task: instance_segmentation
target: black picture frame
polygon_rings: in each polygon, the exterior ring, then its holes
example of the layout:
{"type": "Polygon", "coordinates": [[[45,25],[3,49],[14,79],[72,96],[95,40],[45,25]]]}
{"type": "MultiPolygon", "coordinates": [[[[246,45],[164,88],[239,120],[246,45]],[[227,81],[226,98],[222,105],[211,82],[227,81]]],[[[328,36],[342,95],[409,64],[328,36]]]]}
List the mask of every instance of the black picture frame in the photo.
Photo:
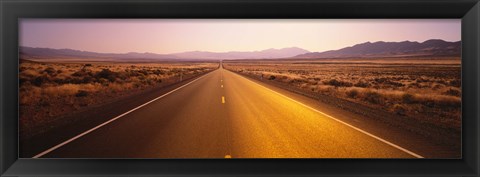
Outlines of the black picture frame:
{"type": "Polygon", "coordinates": [[[89,0],[41,0],[37,1],[27,0],[1,0],[0,5],[1,25],[0,68],[0,172],[1,176],[149,176],[326,176],[479,176],[479,147],[480,109],[479,79],[480,73],[479,36],[480,4],[478,0],[303,0],[296,1],[292,0],[176,0],[151,1],[89,0]],[[18,159],[17,129],[18,123],[18,18],[225,18],[264,18],[268,19],[281,18],[307,19],[316,18],[441,18],[457,18],[462,19],[462,141],[462,159],[416,159],[412,160],[390,159],[202,159],[195,160],[187,159],[18,159]]]}

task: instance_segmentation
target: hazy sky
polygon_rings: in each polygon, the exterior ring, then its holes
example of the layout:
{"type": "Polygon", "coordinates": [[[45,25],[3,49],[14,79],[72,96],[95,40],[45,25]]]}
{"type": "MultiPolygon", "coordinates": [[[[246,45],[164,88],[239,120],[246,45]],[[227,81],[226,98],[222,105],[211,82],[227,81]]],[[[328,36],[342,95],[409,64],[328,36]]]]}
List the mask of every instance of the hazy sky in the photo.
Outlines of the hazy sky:
{"type": "Polygon", "coordinates": [[[459,41],[461,37],[461,19],[423,20],[397,20],[393,19],[377,20],[358,20],[316,19],[310,20],[278,19],[248,20],[233,19],[217,20],[173,19],[40,19],[20,19],[20,45],[32,47],[65,48],[97,52],[109,52],[114,53],[137,52],[169,53],[189,51],[210,51],[214,52],[235,51],[252,51],[273,48],[298,47],[311,51],[321,51],[337,49],[368,41],[372,42],[379,41],[403,41],[407,40],[422,42],[429,39],[442,39],[448,41],[459,41]]]}

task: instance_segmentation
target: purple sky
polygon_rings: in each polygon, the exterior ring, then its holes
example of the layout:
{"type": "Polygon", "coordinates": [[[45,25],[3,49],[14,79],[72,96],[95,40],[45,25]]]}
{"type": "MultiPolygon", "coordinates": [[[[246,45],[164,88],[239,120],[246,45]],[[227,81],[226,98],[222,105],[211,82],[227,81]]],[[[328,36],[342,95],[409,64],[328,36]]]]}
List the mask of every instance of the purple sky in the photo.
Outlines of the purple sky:
{"type": "Polygon", "coordinates": [[[32,47],[65,48],[97,52],[114,53],[137,52],[170,53],[189,51],[210,51],[214,52],[235,51],[252,51],[273,48],[298,47],[313,51],[322,51],[342,48],[348,46],[369,41],[403,41],[407,40],[422,42],[429,39],[442,39],[448,41],[459,41],[461,37],[461,19],[400,20],[392,19],[379,20],[357,19],[346,20],[328,19],[297,20],[289,19],[242,19],[215,20],[177,19],[20,19],[20,45],[32,47]]]}

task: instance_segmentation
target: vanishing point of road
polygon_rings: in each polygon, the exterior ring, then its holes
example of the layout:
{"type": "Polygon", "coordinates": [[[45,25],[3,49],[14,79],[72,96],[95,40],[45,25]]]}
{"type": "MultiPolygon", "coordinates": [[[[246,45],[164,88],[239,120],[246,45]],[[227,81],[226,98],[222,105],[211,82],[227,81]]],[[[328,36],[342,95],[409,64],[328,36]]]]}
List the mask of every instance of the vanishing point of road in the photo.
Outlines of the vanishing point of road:
{"type": "Polygon", "coordinates": [[[34,157],[50,158],[48,157],[81,158],[201,158],[421,158],[421,156],[370,133],[344,122],[296,100],[266,87],[261,84],[225,69],[221,67],[136,108],[128,111],[110,120],[38,154],[34,157]]]}

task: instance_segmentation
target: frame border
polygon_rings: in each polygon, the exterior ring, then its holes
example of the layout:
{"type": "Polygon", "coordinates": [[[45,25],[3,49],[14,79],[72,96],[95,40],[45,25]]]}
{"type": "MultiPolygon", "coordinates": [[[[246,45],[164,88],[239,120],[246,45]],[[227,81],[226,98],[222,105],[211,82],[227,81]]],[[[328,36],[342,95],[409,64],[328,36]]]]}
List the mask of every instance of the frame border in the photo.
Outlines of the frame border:
{"type": "Polygon", "coordinates": [[[118,176],[150,175],[169,176],[336,176],[479,176],[479,159],[480,136],[479,132],[480,70],[479,56],[480,32],[480,4],[478,0],[330,0],[202,0],[162,0],[158,1],[148,0],[139,1],[129,0],[103,0],[99,1],[89,0],[41,0],[37,1],[25,0],[0,0],[0,35],[2,40],[0,46],[0,176],[103,176],[107,175],[118,176]],[[462,149],[463,159],[417,159],[413,160],[393,159],[227,159],[79,159],[18,159],[17,129],[18,61],[18,18],[220,18],[224,19],[241,18],[263,18],[267,19],[282,18],[304,19],[325,18],[341,19],[346,18],[405,18],[409,19],[420,18],[462,18],[462,136],[463,140],[462,149]]]}

